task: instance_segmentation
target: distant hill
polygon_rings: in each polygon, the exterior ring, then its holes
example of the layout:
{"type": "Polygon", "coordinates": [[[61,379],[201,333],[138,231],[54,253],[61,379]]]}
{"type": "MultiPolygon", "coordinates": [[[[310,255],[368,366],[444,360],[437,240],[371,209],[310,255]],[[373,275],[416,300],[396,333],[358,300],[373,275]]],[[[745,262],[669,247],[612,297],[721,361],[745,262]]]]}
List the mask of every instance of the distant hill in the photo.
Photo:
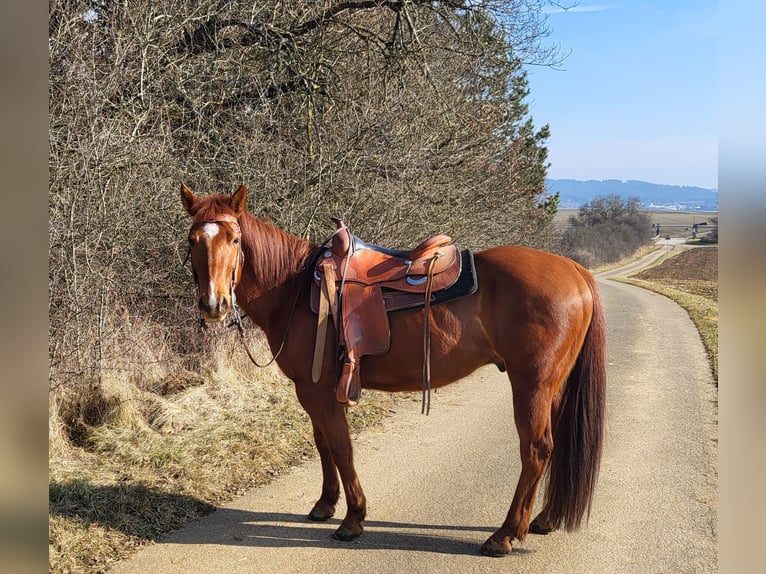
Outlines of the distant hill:
{"type": "Polygon", "coordinates": [[[657,184],[632,180],[590,180],[586,181],[567,179],[547,179],[546,188],[549,194],[559,191],[560,197],[559,208],[577,208],[597,197],[616,195],[623,199],[637,196],[646,208],[660,210],[683,210],[718,211],[718,190],[689,186],[677,186],[657,184]]]}

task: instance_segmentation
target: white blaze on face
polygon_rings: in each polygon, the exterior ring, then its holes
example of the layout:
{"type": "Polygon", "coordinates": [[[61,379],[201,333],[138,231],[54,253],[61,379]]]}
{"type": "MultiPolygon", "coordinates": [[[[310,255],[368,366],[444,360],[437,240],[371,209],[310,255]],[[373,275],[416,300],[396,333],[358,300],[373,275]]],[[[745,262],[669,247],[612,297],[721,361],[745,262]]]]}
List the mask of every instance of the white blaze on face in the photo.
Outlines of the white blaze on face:
{"type": "Polygon", "coordinates": [[[203,232],[208,238],[213,239],[217,235],[219,231],[219,227],[217,223],[206,223],[203,228],[203,232]]]}
{"type": "Polygon", "coordinates": [[[209,309],[214,310],[217,308],[217,298],[215,292],[215,286],[212,280],[211,280],[209,285],[208,304],[209,309]]]}
{"type": "MultiPolygon", "coordinates": [[[[218,305],[214,283],[211,277],[209,288],[208,299],[207,303],[209,309],[214,310],[216,309],[218,305]]],[[[219,225],[216,223],[206,223],[203,228],[203,234],[211,240],[219,233],[219,225]]]]}

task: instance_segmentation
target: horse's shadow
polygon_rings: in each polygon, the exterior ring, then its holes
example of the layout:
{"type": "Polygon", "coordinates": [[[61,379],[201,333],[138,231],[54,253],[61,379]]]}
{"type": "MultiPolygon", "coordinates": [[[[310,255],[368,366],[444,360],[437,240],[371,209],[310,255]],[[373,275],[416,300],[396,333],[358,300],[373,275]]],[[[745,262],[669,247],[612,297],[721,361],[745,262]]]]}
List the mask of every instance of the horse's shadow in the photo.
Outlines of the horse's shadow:
{"type": "Polygon", "coordinates": [[[237,509],[219,508],[213,515],[197,522],[185,530],[172,533],[165,539],[169,542],[184,544],[225,544],[237,546],[280,548],[295,548],[310,547],[323,548],[420,551],[456,555],[461,554],[478,555],[481,542],[493,532],[493,528],[456,525],[442,525],[366,520],[364,535],[350,542],[332,539],[332,534],[341,522],[337,517],[323,523],[312,522],[304,515],[275,512],[246,511],[237,509]],[[458,532],[472,532],[483,533],[472,540],[459,536],[458,532]],[[433,534],[434,530],[442,531],[443,535],[433,534]]]}
{"type": "Polygon", "coordinates": [[[85,525],[94,524],[145,540],[158,541],[168,532],[185,526],[193,519],[213,512],[215,507],[197,498],[187,495],[170,493],[139,483],[127,482],[109,485],[101,485],[79,478],[60,482],[53,481],[49,483],[49,516],[54,517],[63,517],[76,520],[85,525]]]}
{"type": "MultiPolygon", "coordinates": [[[[136,484],[94,485],[79,480],[67,483],[50,483],[49,488],[49,506],[51,514],[79,518],[85,522],[94,523],[148,540],[179,544],[209,544],[272,548],[322,548],[419,551],[455,555],[478,555],[480,544],[495,530],[490,527],[459,525],[445,525],[366,520],[364,535],[351,542],[333,540],[332,534],[341,522],[337,517],[323,523],[310,521],[307,516],[293,513],[248,511],[223,507],[215,508],[193,497],[167,493],[136,484]],[[166,516],[160,528],[146,528],[146,522],[157,519],[158,513],[166,516]],[[184,508],[174,520],[167,517],[168,509],[184,508]],[[459,533],[472,533],[477,535],[463,536],[459,533]],[[197,519],[187,522],[192,515],[197,519]],[[124,504],[114,504],[117,499],[124,504]]],[[[524,549],[514,548],[514,553],[524,553],[524,549]]]]}

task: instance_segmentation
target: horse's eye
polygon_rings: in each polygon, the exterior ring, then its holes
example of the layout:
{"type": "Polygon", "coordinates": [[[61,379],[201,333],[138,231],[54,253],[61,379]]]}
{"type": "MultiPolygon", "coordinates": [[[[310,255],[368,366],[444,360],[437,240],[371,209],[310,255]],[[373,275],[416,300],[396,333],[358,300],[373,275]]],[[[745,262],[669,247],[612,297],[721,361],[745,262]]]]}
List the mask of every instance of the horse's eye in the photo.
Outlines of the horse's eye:
{"type": "Polygon", "coordinates": [[[193,246],[194,242],[194,239],[190,237],[189,239],[188,237],[188,242],[190,246],[193,246]]]}
{"type": "Polygon", "coordinates": [[[240,240],[239,238],[234,238],[232,242],[234,245],[238,245],[240,240]]]}

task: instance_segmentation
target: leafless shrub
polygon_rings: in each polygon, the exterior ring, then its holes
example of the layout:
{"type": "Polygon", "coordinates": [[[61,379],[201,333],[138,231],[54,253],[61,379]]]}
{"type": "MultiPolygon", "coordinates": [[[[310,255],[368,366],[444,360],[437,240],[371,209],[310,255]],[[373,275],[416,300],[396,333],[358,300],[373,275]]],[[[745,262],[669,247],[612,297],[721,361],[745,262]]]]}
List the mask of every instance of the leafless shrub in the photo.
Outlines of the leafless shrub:
{"type": "Polygon", "coordinates": [[[425,1],[221,2],[139,1],[134,2],[50,0],[49,7],[49,178],[49,251],[50,383],[68,417],[90,421],[88,413],[113,412],[110,401],[126,398],[108,389],[116,372],[139,391],[171,392],[204,362],[206,342],[194,322],[191,276],[184,264],[186,223],[176,195],[180,179],[201,191],[230,191],[244,181],[252,189],[250,209],[296,234],[316,240],[328,235],[330,215],[343,217],[364,238],[404,248],[435,232],[448,232],[462,245],[479,248],[498,243],[544,244],[550,213],[537,202],[544,189],[547,128],[535,129],[524,102],[528,90],[521,63],[553,64],[555,53],[541,44],[547,32],[538,0],[458,3],[425,1]],[[90,389],[98,408],[73,400],[90,389]]]}
{"type": "Polygon", "coordinates": [[[652,233],[649,214],[642,209],[639,198],[620,199],[619,196],[612,195],[595,198],[580,208],[578,215],[569,218],[569,226],[563,231],[560,247],[563,254],[590,268],[618,261],[635,252],[641,247],[649,243],[652,233]]]}

